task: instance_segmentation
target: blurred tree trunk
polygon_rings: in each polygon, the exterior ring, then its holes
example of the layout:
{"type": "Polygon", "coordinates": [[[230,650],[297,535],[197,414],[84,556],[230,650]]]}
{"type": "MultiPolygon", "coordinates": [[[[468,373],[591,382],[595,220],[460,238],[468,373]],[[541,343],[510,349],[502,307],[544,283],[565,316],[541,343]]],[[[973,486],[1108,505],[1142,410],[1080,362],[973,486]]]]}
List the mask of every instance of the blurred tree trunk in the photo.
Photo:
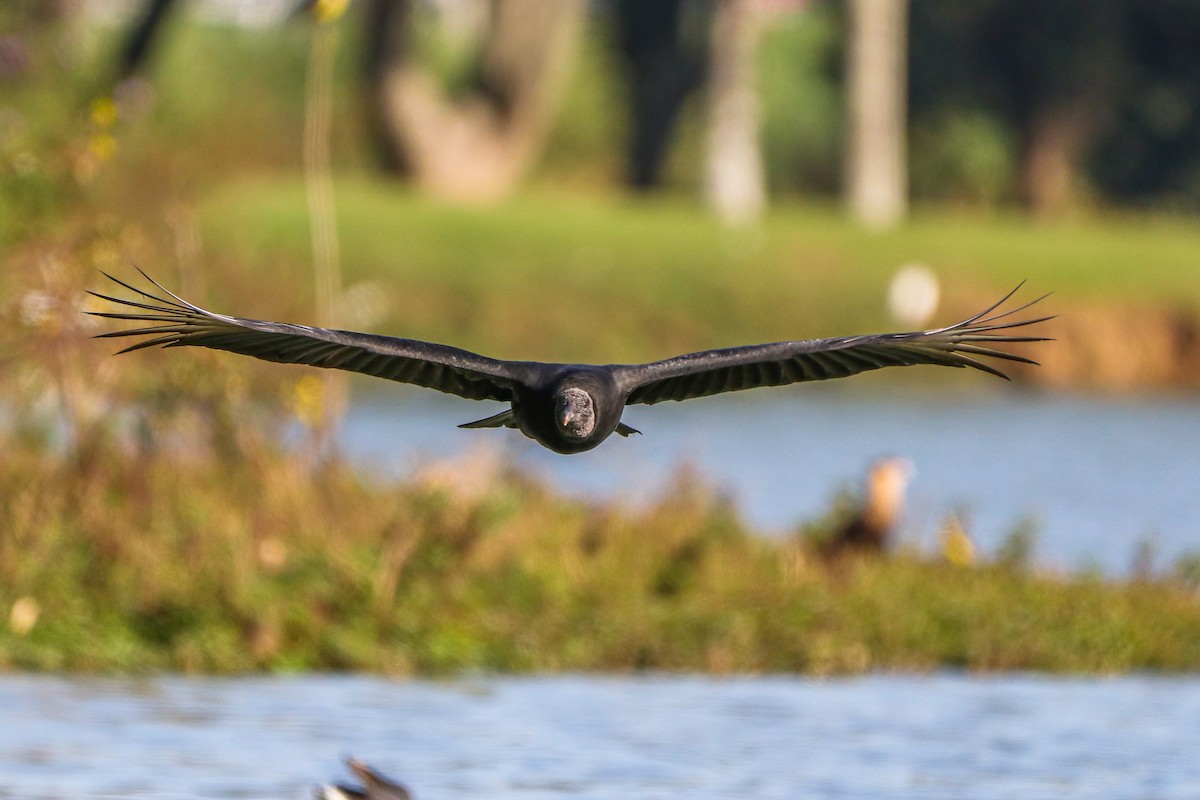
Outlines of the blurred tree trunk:
{"type": "Polygon", "coordinates": [[[744,224],[755,221],[761,214],[767,202],[759,137],[759,114],[756,80],[756,66],[759,24],[749,0],[718,0],[712,35],[712,56],[709,91],[708,147],[706,160],[705,193],[707,202],[727,224],[744,224]]]}
{"type": "Polygon", "coordinates": [[[1018,113],[1021,136],[1019,184],[1020,197],[1033,213],[1043,217],[1060,214],[1078,206],[1083,164],[1098,131],[1102,129],[1123,70],[1122,36],[1125,20],[1120,0],[1077,0],[1063,8],[1049,9],[1039,5],[1021,20],[1041,42],[1054,42],[1055,48],[1018,61],[1020,82],[1018,113]]]}
{"type": "Polygon", "coordinates": [[[631,126],[628,153],[628,182],[636,189],[650,189],[661,185],[663,167],[676,124],[685,101],[703,84],[707,70],[710,42],[711,3],[692,0],[618,0],[615,5],[616,32],[618,47],[625,62],[625,75],[630,98],[631,126]]]}
{"type": "Polygon", "coordinates": [[[851,212],[856,219],[871,228],[886,228],[899,223],[907,212],[907,165],[906,150],[907,34],[908,0],[848,0],[849,22],[847,57],[848,99],[848,150],[846,156],[846,193],[851,212]]]}
{"type": "Polygon", "coordinates": [[[387,163],[438,195],[469,201],[497,200],[511,190],[539,152],[553,121],[553,114],[574,55],[585,12],[584,0],[489,0],[490,20],[473,86],[463,96],[450,98],[431,71],[415,63],[408,38],[412,30],[413,0],[370,0],[367,5],[367,76],[371,101],[376,113],[378,139],[387,163]]]}
{"type": "Polygon", "coordinates": [[[169,14],[178,4],[177,0],[150,0],[145,4],[142,12],[126,35],[121,51],[118,66],[118,80],[124,80],[139,70],[147,60],[169,14]]]}
{"type": "Polygon", "coordinates": [[[1043,216],[1057,215],[1075,206],[1077,201],[1077,172],[1085,151],[1090,143],[1096,115],[1090,112],[1085,102],[1075,102],[1042,109],[1027,120],[1024,128],[1020,170],[1020,193],[1023,201],[1034,213],[1043,216]]]}

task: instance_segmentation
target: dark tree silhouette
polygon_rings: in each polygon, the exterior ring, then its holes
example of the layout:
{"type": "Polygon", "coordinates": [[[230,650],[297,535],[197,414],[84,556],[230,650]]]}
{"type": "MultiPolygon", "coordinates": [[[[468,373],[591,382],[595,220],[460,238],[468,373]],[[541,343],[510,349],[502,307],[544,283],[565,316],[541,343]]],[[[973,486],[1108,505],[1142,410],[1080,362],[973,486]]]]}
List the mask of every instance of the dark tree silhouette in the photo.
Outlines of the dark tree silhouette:
{"type": "Polygon", "coordinates": [[[140,70],[148,60],[170,14],[180,5],[178,0],[148,0],[141,13],[127,33],[118,60],[118,81],[128,78],[140,70]]]}
{"type": "Polygon", "coordinates": [[[628,181],[634,188],[647,189],[659,186],[667,153],[684,103],[704,83],[709,57],[709,34],[713,12],[712,2],[704,0],[618,0],[614,6],[617,45],[624,62],[631,114],[631,128],[628,149],[628,181]]]}

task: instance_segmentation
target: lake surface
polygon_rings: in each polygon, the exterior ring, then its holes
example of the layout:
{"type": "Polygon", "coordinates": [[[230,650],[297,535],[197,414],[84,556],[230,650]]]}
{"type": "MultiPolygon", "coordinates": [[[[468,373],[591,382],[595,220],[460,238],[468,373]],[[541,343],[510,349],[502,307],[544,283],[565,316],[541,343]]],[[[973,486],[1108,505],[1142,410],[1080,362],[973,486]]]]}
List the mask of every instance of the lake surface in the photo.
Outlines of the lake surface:
{"type": "Polygon", "coordinates": [[[930,549],[940,521],[950,512],[964,513],[968,528],[985,553],[993,551],[1019,524],[1031,523],[1038,533],[1037,558],[1043,565],[1063,569],[1094,568],[1117,574],[1127,572],[1142,541],[1155,547],[1158,566],[1169,565],[1183,553],[1200,553],[1200,397],[1101,399],[1013,392],[967,394],[882,390],[873,393],[849,392],[822,386],[805,386],[628,409],[624,420],[646,435],[627,439],[614,436],[591,453],[558,457],[510,430],[462,431],[455,424],[489,416],[501,407],[405,389],[362,396],[352,406],[343,435],[345,447],[356,459],[399,474],[425,458],[462,457],[491,448],[568,492],[597,497],[652,498],[682,465],[689,465],[732,497],[748,521],[769,531],[786,531],[825,512],[838,489],[857,489],[871,461],[882,455],[902,455],[916,464],[917,476],[909,491],[910,505],[903,535],[930,549]]]}
{"type": "Polygon", "coordinates": [[[797,678],[591,677],[484,678],[434,682],[339,676],[284,678],[93,680],[0,675],[0,798],[305,798],[316,784],[347,777],[340,757],[352,753],[410,786],[419,800],[535,798],[688,798],[826,798],[874,800],[1064,800],[1195,800],[1200,784],[1200,678],[1061,679],[1029,676],[977,677],[941,673],[933,676],[877,676],[824,682],[797,678]]]}

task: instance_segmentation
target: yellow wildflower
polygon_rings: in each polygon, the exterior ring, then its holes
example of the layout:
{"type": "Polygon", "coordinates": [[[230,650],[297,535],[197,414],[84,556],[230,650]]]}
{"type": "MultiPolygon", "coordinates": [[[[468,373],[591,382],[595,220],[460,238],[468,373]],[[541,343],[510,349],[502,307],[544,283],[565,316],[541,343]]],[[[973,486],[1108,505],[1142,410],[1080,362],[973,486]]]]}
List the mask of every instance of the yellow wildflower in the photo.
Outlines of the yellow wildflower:
{"type": "Polygon", "coordinates": [[[104,162],[110,160],[115,153],[117,145],[116,139],[111,134],[99,131],[94,133],[89,137],[88,144],[88,149],[91,155],[99,162],[104,162]]]}
{"type": "Polygon", "coordinates": [[[970,567],[976,562],[976,548],[971,538],[957,517],[952,515],[945,521],[941,533],[941,548],[943,557],[950,563],[960,567],[970,567]]]}
{"type": "Polygon", "coordinates": [[[293,384],[289,405],[292,411],[302,423],[309,427],[316,427],[320,422],[323,416],[325,408],[325,386],[321,377],[316,375],[306,375],[293,384]]]}
{"type": "Polygon", "coordinates": [[[348,5],[348,0],[315,0],[312,6],[312,15],[320,22],[329,22],[335,20],[343,14],[348,5]]]}
{"type": "Polygon", "coordinates": [[[118,110],[116,104],[112,98],[107,96],[94,99],[90,110],[90,119],[95,128],[104,129],[112,127],[118,118],[118,110]]]}

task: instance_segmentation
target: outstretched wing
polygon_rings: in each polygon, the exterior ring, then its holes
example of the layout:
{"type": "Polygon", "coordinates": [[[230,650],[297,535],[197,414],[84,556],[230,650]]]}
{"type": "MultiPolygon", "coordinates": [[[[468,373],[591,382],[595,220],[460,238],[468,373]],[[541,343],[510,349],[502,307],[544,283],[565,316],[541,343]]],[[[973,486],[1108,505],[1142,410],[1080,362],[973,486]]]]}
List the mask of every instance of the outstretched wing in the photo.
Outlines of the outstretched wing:
{"type": "Polygon", "coordinates": [[[629,394],[627,404],[652,404],[669,400],[676,401],[765,386],[778,386],[797,382],[840,378],[883,367],[925,364],[974,368],[1008,379],[1002,371],[978,358],[985,357],[1025,363],[1037,363],[1029,358],[995,348],[995,344],[1043,341],[1047,338],[1005,332],[1050,320],[1050,316],[1014,321],[1003,321],[1045,297],[1006,312],[991,315],[1016,292],[1020,285],[997,303],[979,314],[949,327],[926,331],[857,336],[765,344],[698,352],[644,365],[623,365],[615,368],[618,382],[629,394]]]}
{"type": "Polygon", "coordinates": [[[151,346],[200,346],[247,355],[268,361],[340,369],[434,389],[470,399],[511,400],[513,386],[522,382],[534,365],[488,358],[457,348],[413,340],[291,324],[239,318],[210,312],[179,298],[143,272],[141,274],[166,296],[149,293],[105,273],[109,278],[149,302],[114,297],[94,292],[89,294],[135,311],[87,313],[106,318],[149,322],[153,325],[100,334],[98,338],[133,336],[149,337],[119,352],[123,353],[151,346]]]}

